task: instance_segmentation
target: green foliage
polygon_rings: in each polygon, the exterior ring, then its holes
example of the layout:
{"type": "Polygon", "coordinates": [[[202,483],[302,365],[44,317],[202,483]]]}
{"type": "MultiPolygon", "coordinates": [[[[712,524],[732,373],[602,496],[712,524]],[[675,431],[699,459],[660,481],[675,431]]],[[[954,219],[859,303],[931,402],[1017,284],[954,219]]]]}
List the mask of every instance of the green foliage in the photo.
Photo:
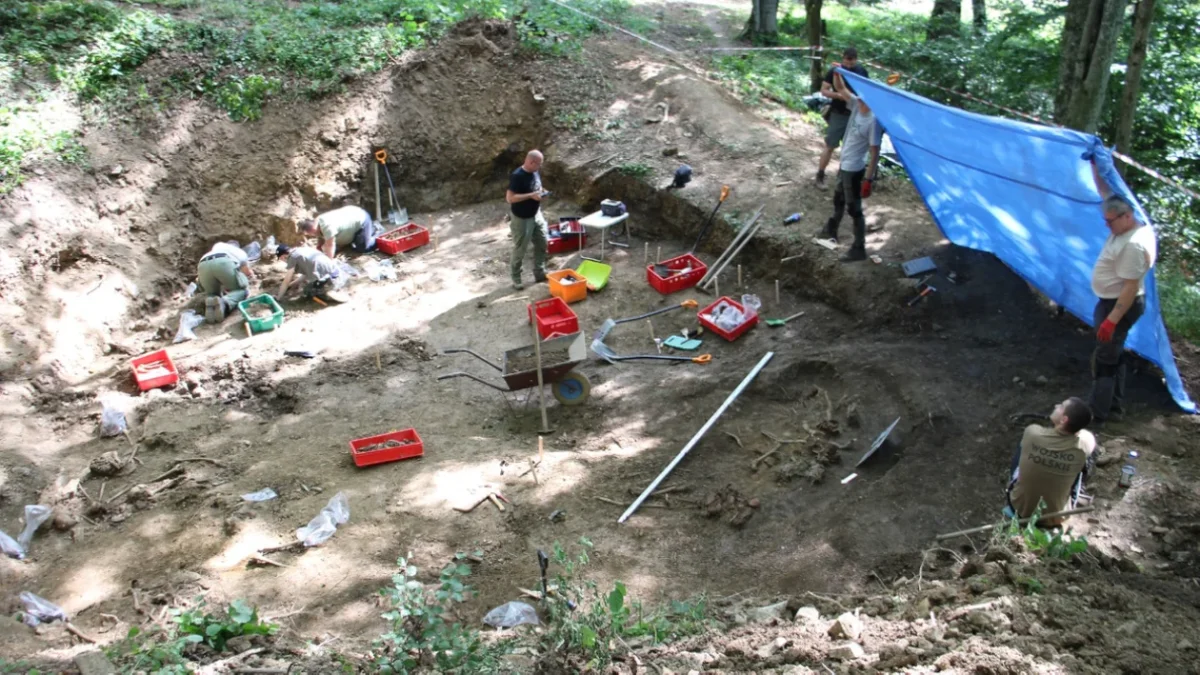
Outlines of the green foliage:
{"type": "Polygon", "coordinates": [[[636,178],[642,178],[648,176],[652,171],[651,167],[642,163],[627,163],[619,166],[617,170],[624,175],[636,178]]]}
{"type": "MultiPolygon", "coordinates": [[[[1186,261],[1179,261],[1177,265],[1169,263],[1156,268],[1156,280],[1158,284],[1161,308],[1168,328],[1172,335],[1200,344],[1200,283],[1187,269],[1186,261]]],[[[1185,234],[1193,236],[1200,234],[1200,230],[1190,230],[1185,234]]]]}
{"type": "Polygon", "coordinates": [[[105,650],[106,656],[125,673],[153,672],[157,675],[186,675],[193,670],[188,666],[184,654],[185,650],[195,644],[181,636],[174,630],[164,633],[156,629],[144,633],[138,626],[132,626],[125,637],[105,650]]]}
{"type": "Polygon", "coordinates": [[[702,632],[707,627],[706,602],[703,597],[693,602],[674,602],[659,612],[649,612],[640,601],[628,600],[626,586],[618,580],[610,592],[601,594],[594,581],[580,578],[580,574],[589,562],[590,541],[581,537],[578,551],[573,557],[559,544],[555,544],[552,559],[559,571],[554,582],[556,589],[545,604],[548,618],[545,630],[539,637],[540,651],[553,655],[564,669],[576,671],[601,671],[609,663],[627,638],[648,638],[654,643],[666,642],[702,632]]]}
{"type": "Polygon", "coordinates": [[[555,116],[554,121],[555,125],[561,129],[578,130],[591,125],[594,121],[593,115],[585,109],[581,109],[573,111],[560,113],[555,116]]]}
{"type": "Polygon", "coordinates": [[[1027,595],[1032,595],[1044,593],[1045,588],[1044,584],[1038,579],[1035,577],[1018,577],[1017,582],[1025,591],[1027,595]]]}
{"type": "MultiPolygon", "coordinates": [[[[581,45],[579,38],[608,29],[603,23],[553,3],[533,1],[522,7],[517,20],[517,33],[523,47],[535,52],[557,56],[577,53],[581,45]]],[[[609,23],[619,23],[629,30],[644,33],[654,28],[652,23],[629,12],[631,4],[628,0],[573,0],[567,4],[609,23]]],[[[518,7],[523,4],[514,0],[513,4],[518,7]]]]}
{"type": "Polygon", "coordinates": [[[67,79],[72,88],[84,99],[97,98],[109,92],[115,83],[125,78],[152,55],[167,46],[174,37],[175,29],[174,21],[168,16],[138,10],[122,16],[112,29],[99,33],[68,72],[67,79]]]}
{"type": "Polygon", "coordinates": [[[1068,560],[1077,555],[1087,551],[1088,545],[1086,538],[1082,536],[1076,537],[1058,528],[1047,531],[1036,526],[1045,505],[1045,501],[1041,501],[1026,525],[1022,527],[1018,518],[1012,518],[1007,528],[1007,535],[1011,537],[1021,537],[1027,549],[1031,552],[1043,557],[1068,560]]]}
{"type": "Polygon", "coordinates": [[[237,599],[230,604],[222,618],[213,614],[202,613],[207,603],[202,599],[195,608],[188,610],[173,610],[173,614],[179,633],[185,641],[198,644],[202,643],[218,651],[224,651],[228,640],[235,637],[257,635],[273,635],[278,629],[277,625],[263,622],[259,619],[256,608],[250,607],[245,601],[237,599]]]}
{"type": "Polygon", "coordinates": [[[391,630],[380,638],[378,644],[384,652],[376,658],[375,665],[380,673],[405,673],[434,669],[444,672],[466,673],[495,671],[500,657],[506,652],[508,643],[484,644],[478,631],[451,620],[449,616],[454,605],[464,602],[478,593],[464,581],[472,572],[465,562],[466,554],[458,553],[455,560],[441,570],[437,587],[432,589],[417,580],[418,568],[410,564],[411,554],[396,561],[400,571],[393,575],[393,584],[380,591],[392,609],[381,616],[391,624],[391,630]]]}
{"type": "Polygon", "coordinates": [[[263,104],[269,96],[279,91],[281,86],[278,80],[255,74],[240,78],[232,78],[217,89],[214,96],[221,106],[228,111],[231,118],[236,121],[256,120],[261,117],[263,104]]]}

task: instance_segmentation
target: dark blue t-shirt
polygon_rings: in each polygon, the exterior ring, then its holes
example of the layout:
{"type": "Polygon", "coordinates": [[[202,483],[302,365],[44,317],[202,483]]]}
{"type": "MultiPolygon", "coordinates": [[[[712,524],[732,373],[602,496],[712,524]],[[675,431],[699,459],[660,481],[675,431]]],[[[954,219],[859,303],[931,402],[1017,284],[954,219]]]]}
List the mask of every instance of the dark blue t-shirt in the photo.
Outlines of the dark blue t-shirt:
{"type": "MultiPolygon", "coordinates": [[[[528,172],[522,167],[518,167],[510,176],[509,190],[518,195],[542,191],[539,172],[528,172]]],[[[529,199],[511,204],[512,215],[523,218],[532,218],[536,216],[540,208],[540,201],[529,199]]]]}

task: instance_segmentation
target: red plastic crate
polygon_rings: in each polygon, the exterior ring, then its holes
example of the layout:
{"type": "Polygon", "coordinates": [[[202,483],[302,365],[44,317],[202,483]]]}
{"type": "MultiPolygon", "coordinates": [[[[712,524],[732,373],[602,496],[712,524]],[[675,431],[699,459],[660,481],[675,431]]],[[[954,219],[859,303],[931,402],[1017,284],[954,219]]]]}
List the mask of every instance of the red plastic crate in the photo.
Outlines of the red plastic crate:
{"type": "Polygon", "coordinates": [[[587,238],[586,234],[578,235],[563,235],[555,236],[553,230],[547,242],[547,252],[552,255],[562,253],[572,253],[587,245],[587,238]],[[582,243],[579,241],[582,236],[582,243]]]}
{"type": "Polygon", "coordinates": [[[708,306],[702,309],[698,314],[699,323],[704,327],[728,341],[732,342],[758,323],[758,315],[756,314],[731,331],[726,331],[719,327],[713,322],[706,318],[713,309],[723,302],[727,303],[735,307],[740,311],[744,312],[745,308],[738,302],[728,297],[723,296],[708,306]]]}
{"type": "Polygon", "coordinates": [[[423,444],[414,427],[402,430],[375,436],[350,441],[350,447],[353,460],[358,467],[362,467],[423,456],[423,444]],[[370,446],[384,443],[391,440],[402,442],[402,445],[363,452],[362,449],[370,446]]]}
{"type": "Polygon", "coordinates": [[[177,383],[179,378],[177,370],[165,349],[134,358],[130,362],[134,378],[139,390],[144,391],[177,383]]]}
{"type": "Polygon", "coordinates": [[[427,229],[413,223],[410,223],[380,235],[376,240],[377,249],[388,255],[395,255],[429,243],[430,237],[427,229]]]}
{"type": "Polygon", "coordinates": [[[553,297],[527,306],[530,319],[532,322],[536,306],[536,317],[538,333],[544,341],[553,333],[572,334],[579,331],[577,316],[561,298],[553,297]]]}
{"type": "Polygon", "coordinates": [[[689,253],[658,263],[672,270],[683,270],[690,267],[691,271],[684,273],[679,273],[664,277],[658,275],[654,270],[655,264],[647,265],[647,279],[651,286],[661,294],[669,294],[695,286],[707,274],[707,267],[701,260],[689,253]]]}

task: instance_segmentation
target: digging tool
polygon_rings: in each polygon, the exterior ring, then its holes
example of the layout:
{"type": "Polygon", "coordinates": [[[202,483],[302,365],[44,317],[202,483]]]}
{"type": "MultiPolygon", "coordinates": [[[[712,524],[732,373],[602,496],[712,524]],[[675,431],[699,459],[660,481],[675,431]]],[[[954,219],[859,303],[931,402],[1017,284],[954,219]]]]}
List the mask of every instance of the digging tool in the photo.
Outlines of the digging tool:
{"type": "Polygon", "coordinates": [[[389,207],[388,220],[391,225],[396,226],[400,226],[408,223],[407,211],[398,207],[398,199],[396,196],[393,182],[390,175],[390,171],[387,166],[387,153],[386,149],[381,149],[375,152],[375,157],[382,166],[389,185],[389,207]]]}
{"type": "Polygon", "coordinates": [[[912,307],[916,305],[919,301],[937,290],[933,285],[926,285],[924,289],[916,296],[907,302],[907,306],[912,307]]]}
{"type": "Polygon", "coordinates": [[[547,416],[541,354],[541,338],[538,332],[536,322],[531,322],[532,324],[536,365],[537,381],[540,403],[540,409],[542,426],[539,432],[539,436],[543,436],[553,432],[548,425],[548,420],[547,416]]]}
{"type": "Polygon", "coordinates": [[[547,572],[549,559],[546,553],[540,549],[537,549],[537,557],[540,571],[542,598],[541,598],[544,603],[548,597],[547,572]]]}
{"type": "Polygon", "coordinates": [[[634,360],[688,361],[703,365],[711,362],[712,358],[711,354],[705,354],[694,357],[659,355],[640,355],[622,356],[618,355],[608,346],[597,340],[592,343],[591,348],[597,355],[610,363],[614,364],[619,361],[634,360]]]}
{"type": "Polygon", "coordinates": [[[730,193],[730,189],[728,185],[723,185],[721,189],[720,195],[718,203],[714,208],[700,232],[693,246],[689,252],[694,254],[707,235],[717,212],[730,193]]]}
{"type": "Polygon", "coordinates": [[[593,337],[594,342],[603,342],[614,327],[619,324],[641,320],[660,314],[680,309],[694,309],[698,307],[698,302],[690,299],[681,302],[677,305],[656,310],[643,314],[637,316],[619,319],[607,319],[593,337]]]}
{"type": "Polygon", "coordinates": [[[766,324],[771,327],[780,327],[792,320],[800,317],[804,315],[805,311],[801,311],[783,319],[766,319],[766,324]]]}

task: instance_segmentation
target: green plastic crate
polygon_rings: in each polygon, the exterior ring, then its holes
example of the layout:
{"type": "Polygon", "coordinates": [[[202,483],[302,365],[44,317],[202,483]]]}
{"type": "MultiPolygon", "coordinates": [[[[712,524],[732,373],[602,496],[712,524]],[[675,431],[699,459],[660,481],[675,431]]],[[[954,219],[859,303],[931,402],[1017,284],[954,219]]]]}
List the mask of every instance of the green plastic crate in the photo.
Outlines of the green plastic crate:
{"type": "Polygon", "coordinates": [[[272,330],[282,324],[284,316],[284,310],[270,294],[263,294],[238,303],[238,308],[244,320],[254,334],[272,330]],[[272,315],[268,317],[251,318],[248,308],[254,304],[265,304],[271,307],[273,311],[272,315]]]}

